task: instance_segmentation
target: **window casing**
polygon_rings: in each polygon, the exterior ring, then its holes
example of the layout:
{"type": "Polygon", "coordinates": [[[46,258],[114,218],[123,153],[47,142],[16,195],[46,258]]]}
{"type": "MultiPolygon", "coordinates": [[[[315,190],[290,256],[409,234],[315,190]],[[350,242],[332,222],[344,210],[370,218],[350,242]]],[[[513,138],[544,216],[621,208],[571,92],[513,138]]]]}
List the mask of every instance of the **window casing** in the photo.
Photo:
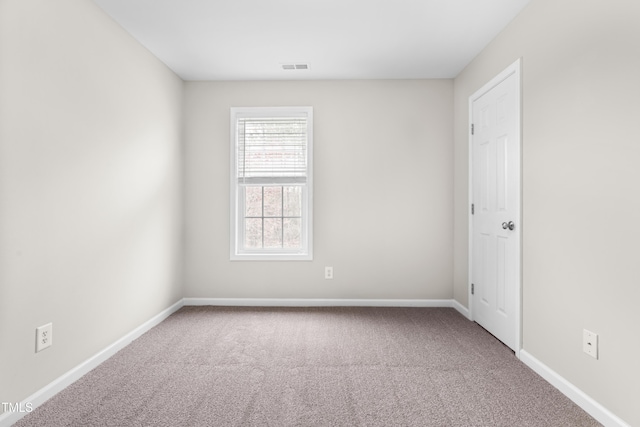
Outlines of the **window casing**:
{"type": "Polygon", "coordinates": [[[247,107],[243,108],[231,108],[231,171],[230,260],[312,260],[312,158],[313,122],[312,107],[278,107],[260,108],[247,107]]]}

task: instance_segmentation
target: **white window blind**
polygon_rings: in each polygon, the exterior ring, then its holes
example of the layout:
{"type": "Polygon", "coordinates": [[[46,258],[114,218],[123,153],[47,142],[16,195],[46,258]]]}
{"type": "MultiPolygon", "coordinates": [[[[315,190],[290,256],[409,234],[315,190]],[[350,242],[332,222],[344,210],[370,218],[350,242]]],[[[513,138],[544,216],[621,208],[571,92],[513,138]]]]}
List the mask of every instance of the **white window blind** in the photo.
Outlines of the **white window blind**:
{"type": "Polygon", "coordinates": [[[307,183],[307,117],[247,117],[237,119],[237,176],[239,184],[307,183]]]}

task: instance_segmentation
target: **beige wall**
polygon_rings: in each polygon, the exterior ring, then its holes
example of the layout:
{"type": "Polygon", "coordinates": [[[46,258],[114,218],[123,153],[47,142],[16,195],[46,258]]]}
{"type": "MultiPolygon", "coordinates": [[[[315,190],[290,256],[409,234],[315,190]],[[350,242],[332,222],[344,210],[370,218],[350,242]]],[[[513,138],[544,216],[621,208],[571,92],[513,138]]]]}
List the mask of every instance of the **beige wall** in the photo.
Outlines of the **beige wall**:
{"type": "Polygon", "coordinates": [[[452,80],[424,81],[211,82],[187,82],[185,90],[186,285],[185,297],[284,298],[448,299],[452,297],[452,110],[452,80]],[[234,106],[282,106],[286,105],[313,106],[314,113],[314,260],[310,262],[229,262],[229,107],[234,106]],[[334,266],[334,280],[324,280],[324,266],[334,266]]]}
{"type": "Polygon", "coordinates": [[[468,96],[518,58],[523,57],[523,338],[524,349],[631,425],[640,425],[640,412],[637,405],[640,394],[639,335],[640,268],[638,244],[640,240],[640,145],[638,135],[640,110],[640,2],[633,0],[598,1],[592,0],[534,0],[455,80],[455,227],[454,296],[461,303],[467,304],[467,222],[468,96]],[[594,360],[582,352],[582,328],[597,332],[600,338],[600,360],[594,360]]]}
{"type": "Polygon", "coordinates": [[[106,347],[181,298],[179,225],[180,147],[182,81],[146,51],[89,0],[0,0],[0,402],[19,402],[106,347]],[[35,354],[35,327],[53,321],[53,347],[35,354]]]}

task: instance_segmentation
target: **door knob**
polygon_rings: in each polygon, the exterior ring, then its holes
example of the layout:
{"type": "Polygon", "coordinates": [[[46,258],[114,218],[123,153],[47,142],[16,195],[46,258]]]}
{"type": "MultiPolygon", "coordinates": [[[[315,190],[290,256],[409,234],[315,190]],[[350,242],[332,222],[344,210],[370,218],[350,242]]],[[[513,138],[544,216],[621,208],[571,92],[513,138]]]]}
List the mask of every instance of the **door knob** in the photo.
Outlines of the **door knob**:
{"type": "Polygon", "coordinates": [[[502,224],[502,228],[506,230],[506,229],[513,230],[514,230],[515,226],[514,222],[512,221],[507,222],[503,222],[502,224]]]}

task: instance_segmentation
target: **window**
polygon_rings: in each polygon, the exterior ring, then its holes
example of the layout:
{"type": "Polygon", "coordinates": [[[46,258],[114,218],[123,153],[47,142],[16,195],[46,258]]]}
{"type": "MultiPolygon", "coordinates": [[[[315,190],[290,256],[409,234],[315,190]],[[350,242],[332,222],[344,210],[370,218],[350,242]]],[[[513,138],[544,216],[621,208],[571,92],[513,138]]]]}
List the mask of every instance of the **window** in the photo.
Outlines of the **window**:
{"type": "Polygon", "coordinates": [[[311,107],[274,107],[270,108],[231,108],[231,252],[231,260],[312,260],[312,139],[313,131],[311,107]]]}

